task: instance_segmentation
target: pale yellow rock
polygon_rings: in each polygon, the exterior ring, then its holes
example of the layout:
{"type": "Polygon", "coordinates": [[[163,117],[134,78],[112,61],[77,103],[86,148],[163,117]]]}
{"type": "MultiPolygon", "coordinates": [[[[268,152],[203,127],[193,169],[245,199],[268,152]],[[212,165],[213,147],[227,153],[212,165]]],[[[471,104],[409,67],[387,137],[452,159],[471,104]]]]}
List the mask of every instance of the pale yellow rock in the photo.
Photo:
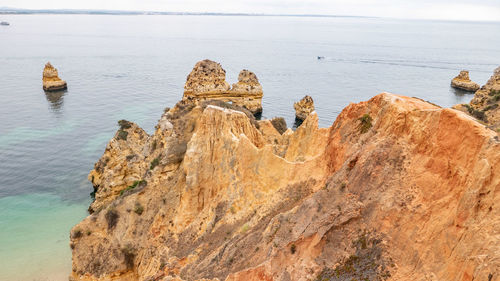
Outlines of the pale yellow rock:
{"type": "Polygon", "coordinates": [[[235,104],[246,108],[253,113],[257,113],[262,112],[262,105],[263,89],[256,76],[253,72],[246,70],[242,70],[239,74],[237,83],[233,84],[231,91],[231,94],[235,96],[241,98],[233,98],[231,101],[235,104]]]}
{"type": "Polygon", "coordinates": [[[495,69],[493,74],[490,78],[485,85],[475,92],[474,96],[467,108],[468,113],[480,120],[488,125],[488,127],[500,133],[500,67],[495,69]]]}
{"type": "Polygon", "coordinates": [[[296,114],[296,119],[303,121],[304,120],[315,110],[314,103],[312,97],[311,97],[307,95],[299,101],[294,103],[294,107],[296,114]]]}
{"type": "Polygon", "coordinates": [[[226,81],[226,72],[219,63],[208,60],[204,60],[197,63],[187,78],[184,89],[184,95],[192,97],[201,97],[207,95],[220,95],[226,93],[230,90],[230,85],[226,81]]]}
{"type": "Polygon", "coordinates": [[[48,62],[45,66],[43,72],[43,89],[46,91],[56,91],[63,90],[67,88],[67,84],[66,81],[62,80],[58,77],[58,73],[57,69],[52,66],[50,62],[48,62]]]}
{"type": "Polygon", "coordinates": [[[95,189],[95,200],[89,208],[90,213],[101,209],[106,205],[120,195],[120,192],[124,191],[128,186],[134,185],[134,182],[140,181],[147,170],[149,166],[147,162],[152,157],[148,157],[150,153],[145,154],[144,147],[147,143],[149,138],[148,134],[134,123],[122,120],[119,123],[120,128],[113,139],[107,145],[103,156],[95,165],[88,177],[95,189]]]}
{"type": "Polygon", "coordinates": [[[471,92],[473,92],[477,91],[480,87],[478,84],[470,80],[469,75],[469,71],[463,70],[459,73],[459,75],[452,79],[451,84],[452,87],[471,92]]]}
{"type": "Polygon", "coordinates": [[[204,60],[197,63],[188,77],[184,89],[184,94],[183,99],[194,103],[207,100],[215,100],[227,102],[246,108],[254,114],[262,112],[262,104],[263,90],[255,74],[247,70],[242,70],[238,77],[238,82],[234,84],[232,89],[225,79],[226,72],[219,63],[208,60],[204,60]]]}

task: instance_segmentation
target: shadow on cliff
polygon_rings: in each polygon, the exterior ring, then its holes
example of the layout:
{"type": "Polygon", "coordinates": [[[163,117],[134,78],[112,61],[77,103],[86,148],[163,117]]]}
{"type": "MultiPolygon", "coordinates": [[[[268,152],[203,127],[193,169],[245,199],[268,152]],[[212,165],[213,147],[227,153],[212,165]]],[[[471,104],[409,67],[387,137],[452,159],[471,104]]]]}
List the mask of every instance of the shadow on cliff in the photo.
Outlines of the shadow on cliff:
{"type": "Polygon", "coordinates": [[[295,118],[294,123],[292,129],[295,130],[301,126],[304,121],[305,120],[298,119],[300,118],[295,118]]]}

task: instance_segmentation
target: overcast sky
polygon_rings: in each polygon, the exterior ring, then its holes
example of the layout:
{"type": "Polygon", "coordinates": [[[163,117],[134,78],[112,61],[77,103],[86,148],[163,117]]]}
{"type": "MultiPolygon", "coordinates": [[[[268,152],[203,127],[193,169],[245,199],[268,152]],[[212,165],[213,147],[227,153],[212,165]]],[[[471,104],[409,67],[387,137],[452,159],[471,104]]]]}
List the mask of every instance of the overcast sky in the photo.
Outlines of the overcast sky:
{"type": "Polygon", "coordinates": [[[384,17],[438,19],[500,21],[500,0],[42,0],[0,0],[0,7],[7,7],[37,9],[97,9],[120,10],[191,12],[221,12],[256,13],[303,14],[321,14],[344,15],[375,16],[384,17]]]}

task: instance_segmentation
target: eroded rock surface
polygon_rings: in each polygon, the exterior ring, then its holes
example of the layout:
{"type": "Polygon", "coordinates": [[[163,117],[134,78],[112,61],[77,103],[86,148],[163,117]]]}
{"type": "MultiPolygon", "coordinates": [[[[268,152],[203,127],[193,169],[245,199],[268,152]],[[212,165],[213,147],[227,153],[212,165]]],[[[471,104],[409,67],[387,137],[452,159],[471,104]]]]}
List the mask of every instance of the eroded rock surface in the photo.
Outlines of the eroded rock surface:
{"type": "Polygon", "coordinates": [[[59,78],[57,69],[52,66],[50,62],[48,62],[45,66],[43,72],[43,89],[46,91],[56,91],[63,90],[67,88],[67,85],[66,81],[62,80],[59,78]]]}
{"type": "Polygon", "coordinates": [[[500,264],[499,228],[500,222],[500,145],[495,133],[460,111],[440,108],[422,100],[384,93],[364,102],[347,106],[330,128],[318,128],[318,116],[313,112],[294,133],[290,128],[281,135],[268,120],[256,121],[237,106],[223,103],[182,101],[163,114],[153,134],[148,135],[133,123],[123,122],[90,176],[96,188],[96,200],[91,207],[94,212],[71,230],[71,243],[73,262],[72,280],[350,280],[355,277],[373,280],[498,280],[500,264]]]}
{"type": "Polygon", "coordinates": [[[463,104],[454,106],[454,108],[470,114],[471,115],[488,125],[488,127],[500,133],[500,107],[499,109],[500,101],[500,67],[498,67],[485,85],[475,92],[474,96],[470,103],[471,104],[463,104]]]}
{"type": "Polygon", "coordinates": [[[451,84],[452,87],[471,92],[475,92],[476,91],[480,88],[479,84],[476,83],[470,80],[469,75],[469,71],[463,70],[459,73],[459,75],[452,79],[451,84]]]}
{"type": "Polygon", "coordinates": [[[218,100],[226,102],[230,102],[236,105],[246,108],[254,114],[262,112],[262,104],[263,90],[256,76],[253,72],[246,70],[242,70],[239,74],[237,83],[233,84],[232,89],[226,81],[226,73],[219,63],[208,60],[204,60],[197,63],[188,77],[184,89],[184,99],[195,103],[206,100],[218,100]]]}
{"type": "Polygon", "coordinates": [[[197,63],[187,78],[184,89],[184,96],[188,96],[197,97],[213,95],[217,96],[226,93],[230,90],[230,85],[226,81],[226,72],[219,63],[208,60],[204,60],[197,63]]]}
{"type": "Polygon", "coordinates": [[[296,114],[296,119],[300,120],[301,121],[305,120],[315,109],[313,100],[311,96],[306,95],[299,101],[294,103],[294,107],[296,114]]]}

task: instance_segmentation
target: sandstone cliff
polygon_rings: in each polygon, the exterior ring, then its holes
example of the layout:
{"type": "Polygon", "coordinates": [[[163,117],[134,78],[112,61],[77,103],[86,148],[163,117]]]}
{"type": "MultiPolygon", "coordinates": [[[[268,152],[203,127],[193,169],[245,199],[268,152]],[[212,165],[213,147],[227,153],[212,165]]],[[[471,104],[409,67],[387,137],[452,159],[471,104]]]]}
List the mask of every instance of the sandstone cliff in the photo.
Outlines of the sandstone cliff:
{"type": "Polygon", "coordinates": [[[330,128],[318,128],[317,113],[311,113],[295,132],[289,129],[280,134],[269,120],[257,121],[241,107],[220,102],[207,101],[195,103],[185,99],[163,114],[153,134],[149,135],[132,122],[120,121],[120,128],[89,176],[96,189],[96,201],[91,205],[92,214],[71,230],[73,263],[72,280],[369,280],[500,280],[500,228],[500,143],[496,134],[460,111],[441,108],[418,99],[383,93],[366,102],[351,104],[344,109],[330,128]]]}
{"type": "Polygon", "coordinates": [[[459,73],[459,75],[453,78],[451,82],[452,87],[471,92],[473,92],[477,91],[480,87],[478,84],[470,80],[469,75],[469,71],[463,70],[459,73]]]}
{"type": "Polygon", "coordinates": [[[500,133],[500,107],[499,109],[500,101],[500,67],[498,67],[485,85],[475,92],[474,96],[470,103],[470,104],[457,105],[453,107],[462,111],[468,113],[486,124],[492,129],[500,133]]]}
{"type": "Polygon", "coordinates": [[[207,100],[218,100],[231,103],[245,108],[255,114],[262,112],[262,104],[263,90],[256,76],[253,72],[246,70],[242,70],[239,74],[237,83],[233,84],[232,89],[225,79],[226,71],[222,68],[220,64],[209,60],[204,60],[197,63],[187,78],[183,99],[192,102],[197,102],[207,100]]]}
{"type": "Polygon", "coordinates": [[[45,66],[43,72],[43,79],[42,77],[43,85],[43,89],[46,91],[56,91],[63,90],[67,88],[67,84],[66,81],[62,80],[58,77],[58,73],[57,69],[52,66],[50,62],[48,62],[45,66]]]}

